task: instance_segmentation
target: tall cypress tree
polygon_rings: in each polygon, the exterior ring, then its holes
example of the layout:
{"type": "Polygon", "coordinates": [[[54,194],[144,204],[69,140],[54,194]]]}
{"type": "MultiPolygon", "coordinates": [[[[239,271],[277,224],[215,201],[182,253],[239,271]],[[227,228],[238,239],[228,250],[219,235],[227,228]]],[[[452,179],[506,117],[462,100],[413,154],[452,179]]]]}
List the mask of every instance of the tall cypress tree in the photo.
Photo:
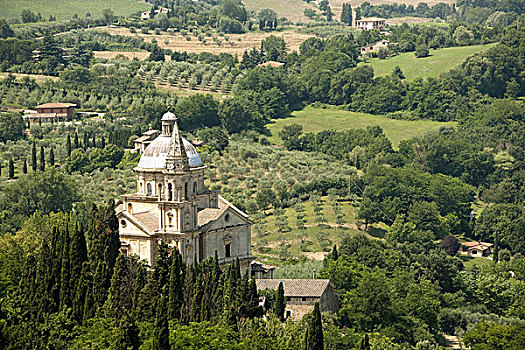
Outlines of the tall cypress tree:
{"type": "Polygon", "coordinates": [[[86,307],[91,311],[91,305],[86,306],[86,301],[88,294],[91,290],[90,277],[90,266],[88,262],[84,262],[82,266],[82,270],[79,278],[75,281],[76,285],[75,294],[72,301],[72,315],[75,320],[80,323],[85,319],[89,319],[91,315],[87,315],[84,319],[84,311],[86,307]]]}
{"type": "Polygon", "coordinates": [[[370,350],[369,336],[366,332],[364,336],[362,339],[361,339],[359,347],[359,350],[370,350]]]}
{"type": "Polygon", "coordinates": [[[100,148],[104,149],[106,145],[106,141],[104,136],[102,136],[101,141],[101,146],[100,148]]]}
{"type": "Polygon", "coordinates": [[[35,142],[33,142],[32,149],[32,161],[31,163],[32,169],[35,173],[37,169],[37,155],[36,146],[35,142]]]}
{"type": "Polygon", "coordinates": [[[40,151],[40,171],[45,171],[45,153],[44,146],[41,146],[40,151]]]}
{"type": "Polygon", "coordinates": [[[74,144],[73,144],[75,149],[78,149],[79,147],[79,140],[78,133],[79,132],[75,131],[74,144]]]}
{"type": "Polygon", "coordinates": [[[89,146],[89,136],[87,132],[84,132],[83,137],[83,149],[86,150],[89,146]]]}
{"type": "Polygon", "coordinates": [[[68,132],[66,142],[66,150],[68,158],[70,156],[72,151],[71,140],[70,134],[68,132]]]}
{"type": "Polygon", "coordinates": [[[49,155],[49,163],[51,167],[54,167],[55,163],[55,160],[54,149],[55,148],[51,147],[49,155]]]}
{"type": "Polygon", "coordinates": [[[62,259],[60,281],[60,296],[59,309],[63,310],[71,306],[70,266],[70,238],[68,224],[62,235],[62,259]]]}
{"type": "Polygon", "coordinates": [[[183,300],[183,271],[182,256],[176,248],[171,255],[171,263],[169,276],[168,293],[168,316],[169,320],[177,320],[180,318],[180,314],[183,300]]]}
{"type": "Polygon", "coordinates": [[[71,273],[72,289],[76,290],[76,287],[81,277],[84,263],[87,262],[87,247],[84,232],[82,226],[77,223],[73,230],[72,229],[70,248],[69,253],[69,257],[70,269],[71,273]],[[75,286],[73,289],[73,285],[75,286]]]}
{"type": "Polygon", "coordinates": [[[8,164],[8,175],[10,179],[13,179],[14,177],[15,170],[14,166],[14,162],[12,158],[10,158],[8,164]]]}
{"type": "Polygon", "coordinates": [[[126,313],[120,320],[119,325],[116,346],[116,350],[138,350],[140,346],[139,329],[136,324],[132,316],[126,313]]]}
{"type": "Polygon", "coordinates": [[[154,332],[153,345],[153,349],[160,350],[170,350],[169,337],[169,333],[167,313],[166,306],[166,300],[164,295],[160,296],[160,301],[157,308],[155,324],[154,332]]]}
{"type": "Polygon", "coordinates": [[[308,330],[305,337],[305,350],[324,350],[324,343],[322,325],[321,315],[318,302],[316,302],[314,306],[314,310],[312,312],[312,316],[309,322],[308,326],[308,330]]]}
{"type": "Polygon", "coordinates": [[[131,301],[132,295],[123,295],[123,285],[127,276],[126,258],[121,253],[117,258],[116,262],[111,280],[111,284],[108,293],[108,297],[105,306],[107,315],[114,318],[119,319],[123,317],[125,313],[131,311],[131,301]],[[129,303],[126,303],[126,299],[129,299],[129,303]]]}
{"type": "Polygon", "coordinates": [[[25,174],[27,174],[28,170],[27,165],[27,159],[24,159],[22,172],[25,174]]]}
{"type": "Polygon", "coordinates": [[[286,305],[285,300],[284,293],[284,289],[282,281],[279,284],[278,289],[276,293],[276,297],[274,305],[274,312],[278,318],[282,321],[284,320],[284,314],[286,305]]]}
{"type": "Polygon", "coordinates": [[[202,300],[204,296],[202,281],[202,277],[200,273],[199,273],[196,280],[194,287],[194,291],[193,296],[191,303],[190,310],[190,322],[202,322],[202,300]]]}

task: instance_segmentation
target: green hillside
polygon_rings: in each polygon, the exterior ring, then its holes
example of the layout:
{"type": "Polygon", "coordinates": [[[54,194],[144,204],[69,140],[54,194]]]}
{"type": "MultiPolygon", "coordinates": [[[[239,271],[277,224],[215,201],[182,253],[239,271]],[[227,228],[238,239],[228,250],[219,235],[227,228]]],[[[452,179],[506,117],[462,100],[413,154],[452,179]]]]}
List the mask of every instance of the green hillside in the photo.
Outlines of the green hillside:
{"type": "Polygon", "coordinates": [[[486,50],[496,44],[488,44],[486,45],[480,45],[446,48],[434,50],[430,50],[431,56],[424,58],[416,58],[413,52],[409,52],[383,60],[376,58],[371,59],[370,63],[374,69],[375,75],[381,75],[390,74],[396,65],[400,66],[407,79],[411,80],[417,77],[424,77],[424,69],[427,68],[427,77],[435,77],[444,72],[448,71],[462,63],[468,57],[482,51],[486,50]]]}
{"type": "Polygon", "coordinates": [[[300,111],[293,112],[292,117],[276,120],[268,126],[272,135],[270,140],[275,143],[282,143],[277,133],[286,125],[296,123],[302,125],[304,132],[317,132],[329,129],[341,130],[365,128],[368,126],[373,126],[378,125],[382,127],[385,133],[396,148],[401,140],[419,136],[429,131],[438,129],[442,126],[449,126],[455,124],[450,122],[441,122],[425,120],[415,121],[397,120],[388,118],[384,116],[333,109],[327,109],[308,107],[300,111]]]}
{"type": "Polygon", "coordinates": [[[2,0],[3,7],[0,13],[0,18],[9,19],[15,18],[20,19],[21,12],[26,9],[36,13],[41,13],[46,21],[50,15],[56,16],[57,20],[64,20],[71,19],[74,14],[78,14],[80,17],[84,17],[86,13],[90,13],[92,17],[100,17],[104,9],[112,9],[115,14],[123,16],[150,9],[151,5],[135,0],[2,0]]]}

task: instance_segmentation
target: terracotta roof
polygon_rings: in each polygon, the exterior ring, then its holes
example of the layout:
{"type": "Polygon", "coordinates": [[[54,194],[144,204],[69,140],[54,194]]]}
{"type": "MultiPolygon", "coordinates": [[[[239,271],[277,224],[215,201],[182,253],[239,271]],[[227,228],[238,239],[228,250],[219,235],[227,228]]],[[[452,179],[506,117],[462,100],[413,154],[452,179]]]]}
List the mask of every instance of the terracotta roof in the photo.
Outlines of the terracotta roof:
{"type": "Polygon", "coordinates": [[[145,228],[150,232],[154,232],[158,230],[159,224],[159,218],[155,215],[149,212],[144,212],[140,213],[132,214],[131,217],[138,222],[145,228]]]}
{"type": "Polygon", "coordinates": [[[297,297],[320,297],[324,292],[330,283],[330,279],[256,279],[256,285],[258,290],[263,290],[268,289],[277,290],[280,282],[283,282],[284,292],[284,296],[297,297]]]}
{"type": "Polygon", "coordinates": [[[262,63],[257,66],[264,66],[262,67],[270,66],[276,68],[280,67],[284,65],[284,63],[275,61],[267,61],[269,62],[262,63]]]}
{"type": "Polygon", "coordinates": [[[363,18],[355,21],[358,22],[364,22],[381,21],[385,21],[385,19],[376,17],[371,17],[367,18],[363,18]]]}
{"type": "Polygon", "coordinates": [[[206,224],[219,218],[222,214],[227,208],[228,207],[224,207],[224,208],[217,209],[213,208],[206,208],[198,212],[198,225],[201,226],[206,225],[206,224]]]}
{"type": "Polygon", "coordinates": [[[139,137],[133,142],[140,142],[149,141],[151,137],[148,135],[144,135],[139,137]]]}
{"type": "Polygon", "coordinates": [[[68,103],[46,103],[35,107],[38,108],[61,108],[74,107],[78,106],[76,104],[68,103]]]}
{"type": "Polygon", "coordinates": [[[469,248],[478,247],[478,246],[481,247],[485,248],[485,249],[493,246],[493,244],[492,243],[480,242],[466,242],[461,244],[464,246],[465,246],[469,248]]]}

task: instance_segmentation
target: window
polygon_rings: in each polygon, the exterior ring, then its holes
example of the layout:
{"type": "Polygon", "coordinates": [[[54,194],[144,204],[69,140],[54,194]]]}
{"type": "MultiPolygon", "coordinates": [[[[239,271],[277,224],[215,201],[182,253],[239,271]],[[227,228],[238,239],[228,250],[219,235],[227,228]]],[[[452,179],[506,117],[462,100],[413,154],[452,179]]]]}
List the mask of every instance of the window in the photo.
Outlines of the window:
{"type": "Polygon", "coordinates": [[[185,183],[185,195],[184,199],[187,200],[188,198],[188,183],[185,183]]]}
{"type": "Polygon", "coordinates": [[[172,222],[173,216],[170,212],[168,215],[168,225],[171,226],[172,226],[172,222]]]}
{"type": "Polygon", "coordinates": [[[226,258],[231,257],[231,245],[232,244],[228,243],[226,244],[225,245],[225,256],[226,258]]]}
{"type": "Polygon", "coordinates": [[[125,220],[121,220],[120,223],[122,227],[126,227],[127,225],[127,224],[125,220]]]}
{"type": "Polygon", "coordinates": [[[170,183],[168,183],[168,201],[172,201],[173,195],[173,191],[172,184],[170,183]]]}
{"type": "Polygon", "coordinates": [[[133,210],[132,206],[133,207],[131,203],[128,203],[127,207],[127,211],[131,214],[132,214],[132,208],[133,210]]]}
{"type": "Polygon", "coordinates": [[[308,300],[307,299],[306,297],[302,297],[302,301],[304,302],[308,300]]]}
{"type": "Polygon", "coordinates": [[[147,183],[147,196],[151,196],[152,194],[152,188],[151,183],[147,183]]]}
{"type": "Polygon", "coordinates": [[[197,192],[197,182],[194,182],[193,185],[193,196],[196,196],[197,192]]]}
{"type": "Polygon", "coordinates": [[[285,318],[290,318],[292,315],[292,311],[290,310],[286,310],[285,314],[285,318]]]}
{"type": "Polygon", "coordinates": [[[225,217],[225,222],[229,222],[230,220],[230,214],[226,214],[225,217]]]}

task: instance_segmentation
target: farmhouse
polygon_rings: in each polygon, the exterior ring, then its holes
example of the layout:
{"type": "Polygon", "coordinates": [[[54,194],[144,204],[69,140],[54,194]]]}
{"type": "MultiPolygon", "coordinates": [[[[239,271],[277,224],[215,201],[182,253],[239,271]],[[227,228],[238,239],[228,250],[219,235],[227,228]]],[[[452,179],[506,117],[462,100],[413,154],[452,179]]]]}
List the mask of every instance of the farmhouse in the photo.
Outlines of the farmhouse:
{"type": "Polygon", "coordinates": [[[361,48],[361,55],[363,56],[372,52],[377,52],[382,48],[387,49],[391,41],[384,39],[381,40],[376,42],[368,45],[361,48]]]}
{"type": "Polygon", "coordinates": [[[305,315],[313,310],[315,302],[319,302],[320,312],[336,312],[339,306],[339,300],[332,284],[329,279],[256,279],[257,290],[260,291],[268,289],[276,291],[279,287],[279,283],[283,282],[284,292],[286,303],[285,316],[290,317],[294,320],[299,320],[305,315]]]}
{"type": "Polygon", "coordinates": [[[36,107],[36,113],[30,113],[26,114],[23,118],[31,123],[39,123],[43,122],[50,123],[64,121],[68,121],[72,120],[75,114],[75,110],[76,104],[68,103],[46,103],[36,107]]]}
{"type": "MultiPolygon", "coordinates": [[[[145,11],[141,13],[140,19],[143,20],[147,20],[151,18],[151,11],[145,11]]],[[[169,10],[168,8],[160,7],[161,8],[154,9],[154,11],[155,15],[161,13],[169,14],[169,10]]]]}
{"type": "Polygon", "coordinates": [[[145,132],[144,131],[143,135],[138,138],[134,141],[134,151],[135,151],[142,154],[150,143],[160,135],[160,131],[158,130],[149,130],[145,132]]]}
{"type": "Polygon", "coordinates": [[[118,219],[122,254],[135,255],[151,266],[154,264],[160,242],[164,242],[172,249],[178,249],[185,263],[189,264],[217,255],[222,266],[239,259],[242,273],[248,272],[253,258],[251,254],[251,222],[247,215],[219,195],[217,191],[208,190],[204,184],[204,173],[206,168],[194,146],[181,136],[175,115],[168,112],[162,118],[162,132],[145,149],[136,168],[137,192],[122,196],[122,201],[117,202],[116,213],[118,219]]]}
{"type": "Polygon", "coordinates": [[[357,30],[358,29],[365,30],[370,30],[374,29],[382,31],[385,30],[386,26],[385,24],[386,20],[381,18],[373,17],[369,17],[371,18],[367,18],[359,19],[355,21],[357,30]]]}
{"type": "Polygon", "coordinates": [[[480,242],[466,242],[461,244],[460,253],[469,257],[484,257],[489,256],[492,252],[493,243],[480,242]]]}

